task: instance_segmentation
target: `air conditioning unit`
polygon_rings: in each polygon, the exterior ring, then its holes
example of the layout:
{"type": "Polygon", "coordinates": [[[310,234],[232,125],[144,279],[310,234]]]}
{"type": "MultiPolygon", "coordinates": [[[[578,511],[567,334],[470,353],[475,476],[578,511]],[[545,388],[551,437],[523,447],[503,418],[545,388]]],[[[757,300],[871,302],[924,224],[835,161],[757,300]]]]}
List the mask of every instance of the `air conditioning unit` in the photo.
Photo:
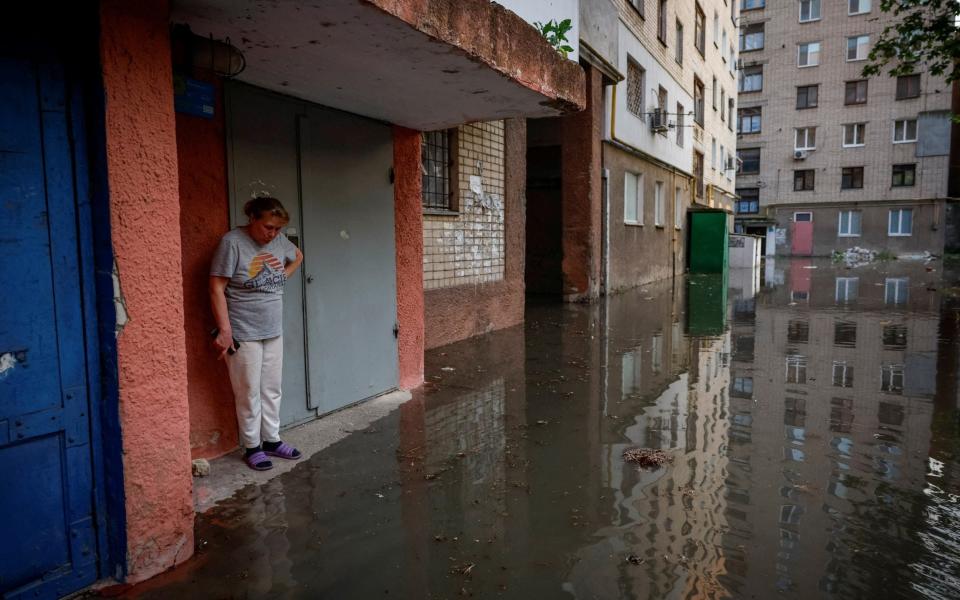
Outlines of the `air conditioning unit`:
{"type": "Polygon", "coordinates": [[[650,112],[650,122],[651,130],[655,133],[664,133],[668,131],[667,119],[666,118],[666,113],[658,108],[650,112]]]}
{"type": "Polygon", "coordinates": [[[808,155],[808,151],[804,150],[795,150],[794,153],[794,160],[804,160],[806,159],[808,155]]]}

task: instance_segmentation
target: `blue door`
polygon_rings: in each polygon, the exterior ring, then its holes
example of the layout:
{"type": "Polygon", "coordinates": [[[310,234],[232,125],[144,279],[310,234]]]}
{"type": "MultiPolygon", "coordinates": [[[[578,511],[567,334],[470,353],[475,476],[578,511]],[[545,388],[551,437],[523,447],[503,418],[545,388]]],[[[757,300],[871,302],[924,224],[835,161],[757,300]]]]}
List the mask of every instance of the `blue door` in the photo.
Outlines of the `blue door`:
{"type": "Polygon", "coordinates": [[[88,585],[97,578],[97,543],[91,446],[90,375],[87,355],[90,319],[94,318],[86,288],[90,261],[79,233],[85,210],[86,175],[81,151],[74,147],[80,115],[70,109],[72,102],[64,70],[57,60],[20,47],[19,54],[0,50],[0,207],[0,245],[6,265],[0,297],[0,447],[0,597],[56,598],[88,585]]]}

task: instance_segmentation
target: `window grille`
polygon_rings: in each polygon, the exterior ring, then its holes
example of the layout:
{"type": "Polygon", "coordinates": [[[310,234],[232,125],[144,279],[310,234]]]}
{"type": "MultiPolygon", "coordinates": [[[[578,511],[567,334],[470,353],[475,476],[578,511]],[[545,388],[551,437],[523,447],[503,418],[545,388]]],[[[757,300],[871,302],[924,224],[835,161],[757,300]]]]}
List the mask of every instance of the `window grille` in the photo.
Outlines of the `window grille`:
{"type": "Polygon", "coordinates": [[[424,208],[438,210],[455,210],[452,200],[450,171],[451,163],[451,140],[455,138],[448,129],[439,131],[423,132],[422,137],[422,203],[424,208]]]}
{"type": "Polygon", "coordinates": [[[639,117],[643,117],[643,102],[644,70],[632,60],[628,62],[627,85],[627,109],[633,114],[639,117]]]}

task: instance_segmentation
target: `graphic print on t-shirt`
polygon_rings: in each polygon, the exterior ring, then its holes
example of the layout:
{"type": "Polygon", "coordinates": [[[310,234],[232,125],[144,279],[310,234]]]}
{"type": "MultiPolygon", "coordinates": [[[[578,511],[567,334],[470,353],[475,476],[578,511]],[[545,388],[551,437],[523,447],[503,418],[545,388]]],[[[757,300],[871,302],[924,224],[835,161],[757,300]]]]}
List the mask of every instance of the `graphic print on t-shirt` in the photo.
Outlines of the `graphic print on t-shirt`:
{"type": "Polygon", "coordinates": [[[244,282],[243,287],[261,292],[273,292],[282,287],[286,279],[282,262],[269,252],[261,252],[254,256],[248,267],[248,280],[244,282]]]}

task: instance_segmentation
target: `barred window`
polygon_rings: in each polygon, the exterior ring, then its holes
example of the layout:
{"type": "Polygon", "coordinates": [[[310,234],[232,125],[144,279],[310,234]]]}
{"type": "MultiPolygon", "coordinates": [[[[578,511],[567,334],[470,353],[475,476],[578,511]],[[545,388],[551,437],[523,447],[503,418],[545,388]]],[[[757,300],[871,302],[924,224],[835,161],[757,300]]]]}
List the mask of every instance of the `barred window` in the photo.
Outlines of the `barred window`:
{"type": "Polygon", "coordinates": [[[455,154],[456,129],[425,132],[422,135],[421,156],[422,162],[422,204],[424,209],[456,211],[457,207],[451,179],[451,168],[455,154]]]}
{"type": "Polygon", "coordinates": [[[646,71],[631,59],[628,60],[627,79],[627,107],[630,113],[642,118],[643,114],[643,99],[645,72],[646,71]]]}

